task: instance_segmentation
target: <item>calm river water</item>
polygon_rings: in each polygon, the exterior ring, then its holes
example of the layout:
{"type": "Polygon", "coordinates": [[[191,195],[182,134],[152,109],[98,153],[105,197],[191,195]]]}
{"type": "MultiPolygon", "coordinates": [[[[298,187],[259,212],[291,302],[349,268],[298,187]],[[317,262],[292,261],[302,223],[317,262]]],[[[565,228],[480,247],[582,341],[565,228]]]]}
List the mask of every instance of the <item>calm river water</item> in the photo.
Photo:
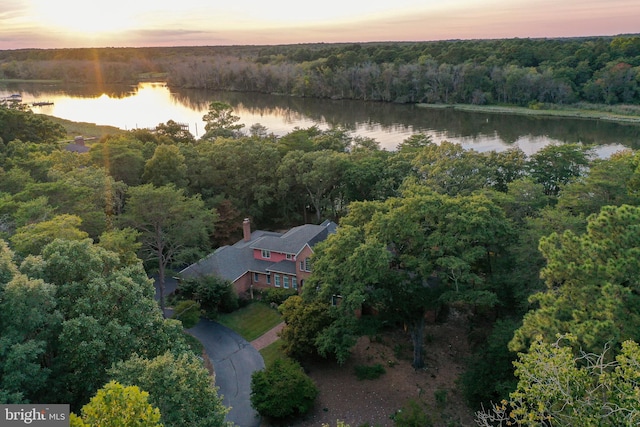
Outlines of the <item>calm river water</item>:
{"type": "Polygon", "coordinates": [[[410,135],[421,132],[432,136],[435,142],[446,140],[480,151],[503,150],[516,145],[528,155],[551,143],[579,142],[597,145],[600,156],[606,156],[625,147],[640,148],[640,126],[592,120],[530,117],[524,116],[461,112],[450,109],[434,110],[408,105],[354,101],[323,100],[251,93],[221,92],[199,90],[169,89],[164,83],[141,83],[137,86],[110,86],[106,87],[33,84],[16,84],[0,86],[0,98],[19,92],[25,103],[48,101],[54,105],[32,107],[33,111],[74,121],[116,126],[123,129],[152,128],[169,120],[188,124],[191,132],[197,137],[202,135],[204,128],[202,117],[208,110],[209,102],[217,100],[229,103],[247,131],[252,124],[259,123],[276,135],[284,135],[297,127],[304,128],[316,125],[322,129],[340,125],[355,135],[377,139],[383,149],[392,150],[410,135]]]}

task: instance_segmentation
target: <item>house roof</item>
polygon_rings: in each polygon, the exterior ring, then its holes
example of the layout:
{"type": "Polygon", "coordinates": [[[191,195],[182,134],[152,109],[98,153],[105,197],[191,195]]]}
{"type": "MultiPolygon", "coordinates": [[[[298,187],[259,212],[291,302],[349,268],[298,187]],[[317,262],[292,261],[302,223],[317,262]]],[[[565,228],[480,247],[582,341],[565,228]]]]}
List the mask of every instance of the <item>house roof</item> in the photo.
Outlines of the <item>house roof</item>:
{"type": "Polygon", "coordinates": [[[266,268],[266,272],[280,273],[289,274],[296,274],[296,267],[295,262],[291,261],[284,260],[277,263],[272,264],[266,268]]]}
{"type": "Polygon", "coordinates": [[[296,255],[308,244],[311,248],[318,242],[326,239],[329,234],[335,232],[337,225],[331,221],[326,220],[320,225],[307,224],[295,227],[283,234],[278,236],[271,235],[262,237],[250,245],[254,249],[266,250],[296,255]]]}
{"type": "Polygon", "coordinates": [[[74,143],[70,143],[65,146],[66,150],[71,152],[82,153],[86,153],[90,151],[90,147],[88,147],[84,145],[74,143]]]}
{"type": "Polygon", "coordinates": [[[222,246],[206,257],[180,271],[179,277],[188,278],[215,275],[233,282],[249,271],[254,272],[274,272],[290,274],[295,274],[296,270],[295,262],[284,260],[276,263],[269,261],[255,259],[253,253],[254,249],[285,253],[297,255],[307,245],[313,247],[316,243],[325,239],[331,233],[335,232],[337,225],[331,221],[326,221],[319,225],[307,224],[295,227],[283,234],[281,233],[257,230],[252,233],[249,241],[241,240],[230,246],[222,246]]]}

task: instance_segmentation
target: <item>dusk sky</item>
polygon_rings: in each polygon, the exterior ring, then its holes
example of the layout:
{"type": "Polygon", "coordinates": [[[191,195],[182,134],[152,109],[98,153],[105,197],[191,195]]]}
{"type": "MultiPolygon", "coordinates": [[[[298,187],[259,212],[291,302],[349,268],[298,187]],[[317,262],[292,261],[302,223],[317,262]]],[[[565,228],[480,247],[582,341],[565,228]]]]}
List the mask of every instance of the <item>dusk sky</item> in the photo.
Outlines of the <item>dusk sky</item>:
{"type": "Polygon", "coordinates": [[[258,44],[263,45],[317,42],[418,41],[455,39],[519,38],[592,36],[640,33],[640,0],[369,0],[365,1],[329,0],[310,2],[287,0],[109,0],[100,2],[89,0],[0,0],[0,49],[88,47],[230,45],[258,44]]]}

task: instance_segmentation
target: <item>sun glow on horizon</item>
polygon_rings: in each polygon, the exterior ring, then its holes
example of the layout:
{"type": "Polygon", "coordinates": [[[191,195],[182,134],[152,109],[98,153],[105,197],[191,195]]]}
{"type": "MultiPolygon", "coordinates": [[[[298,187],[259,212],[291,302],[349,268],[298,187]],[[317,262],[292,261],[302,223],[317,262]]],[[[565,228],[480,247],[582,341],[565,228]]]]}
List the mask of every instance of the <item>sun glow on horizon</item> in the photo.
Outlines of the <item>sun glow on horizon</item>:
{"type": "Polygon", "coordinates": [[[33,0],[31,5],[33,20],[41,25],[69,35],[84,36],[99,38],[136,28],[139,22],[136,18],[137,13],[125,1],[119,0],[110,0],[110,7],[102,7],[97,10],[92,2],[53,2],[49,0],[33,0]]]}
{"type": "Polygon", "coordinates": [[[114,0],[98,4],[90,0],[0,0],[0,49],[39,48],[178,46],[194,45],[277,44],[332,42],[416,41],[480,38],[601,36],[640,32],[640,3],[636,0],[465,0],[370,0],[365,3],[340,0],[324,0],[321,4],[293,3],[289,0],[236,0],[232,2],[213,2],[209,0],[114,0]]]}

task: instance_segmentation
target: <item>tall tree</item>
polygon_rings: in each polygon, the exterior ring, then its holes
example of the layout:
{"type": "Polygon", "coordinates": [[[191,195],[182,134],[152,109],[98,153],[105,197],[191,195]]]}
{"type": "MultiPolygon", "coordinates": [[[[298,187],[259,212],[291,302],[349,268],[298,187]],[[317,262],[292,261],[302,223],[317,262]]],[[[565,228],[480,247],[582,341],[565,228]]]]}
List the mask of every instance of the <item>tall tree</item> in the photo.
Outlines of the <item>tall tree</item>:
{"type": "Polygon", "coordinates": [[[640,160],[640,156],[632,151],[628,150],[616,153],[606,159],[596,159],[591,164],[588,174],[583,178],[565,186],[558,197],[558,207],[567,209],[574,214],[581,214],[585,216],[599,212],[603,206],[612,205],[619,206],[623,204],[636,205],[640,203],[639,195],[634,189],[634,173],[640,160]]]}
{"type": "Polygon", "coordinates": [[[165,123],[158,124],[155,129],[156,135],[163,137],[167,137],[171,141],[177,143],[187,144],[191,144],[195,142],[194,136],[186,129],[180,124],[172,120],[170,120],[165,123]]]}
{"type": "Polygon", "coordinates": [[[56,287],[39,280],[31,279],[16,271],[12,280],[0,288],[0,401],[4,403],[16,403],[41,397],[47,388],[51,373],[51,368],[41,362],[51,351],[56,334],[60,327],[62,316],[56,306],[56,287]]]}
{"type": "Polygon", "coordinates": [[[66,134],[63,126],[52,121],[45,116],[40,114],[36,115],[31,111],[24,111],[18,108],[10,108],[5,104],[0,104],[0,142],[8,143],[17,139],[27,142],[41,143],[42,142],[54,142],[61,138],[66,134]]]}
{"type": "Polygon", "coordinates": [[[152,184],[157,187],[170,184],[174,184],[178,188],[184,188],[187,184],[186,173],[187,175],[187,167],[185,163],[185,158],[176,145],[169,145],[163,144],[156,147],[154,154],[145,164],[142,178],[144,182],[152,184]]]}
{"type": "Polygon", "coordinates": [[[292,151],[286,154],[278,167],[277,173],[280,178],[280,192],[290,193],[292,189],[301,189],[305,198],[315,211],[316,215],[316,220],[319,224],[328,210],[335,216],[338,212],[341,200],[342,177],[347,166],[347,154],[328,150],[310,152],[292,151]]]}
{"type": "Polygon", "coordinates": [[[15,234],[11,238],[15,251],[22,256],[26,256],[31,254],[35,255],[39,254],[46,245],[58,238],[70,240],[82,240],[89,236],[87,233],[79,229],[82,220],[77,216],[64,214],[53,217],[51,220],[26,225],[17,229],[15,234]]]}
{"type": "Polygon", "coordinates": [[[47,352],[42,358],[43,365],[52,370],[43,399],[52,402],[65,402],[77,407],[87,402],[90,397],[107,380],[106,369],[119,360],[126,360],[135,352],[146,357],[154,357],[170,349],[185,351],[182,329],[177,321],[163,319],[155,302],[153,286],[140,262],[129,266],[115,254],[92,244],[91,240],[73,241],[59,239],[45,246],[40,257],[29,257],[21,265],[22,272],[34,279],[40,279],[50,284],[56,290],[55,307],[62,315],[62,321],[56,329],[54,337],[48,340],[47,352]]]}
{"type": "Polygon", "coordinates": [[[525,315],[522,327],[517,331],[509,347],[514,351],[525,351],[538,334],[547,342],[552,342],[558,333],[563,334],[570,333],[578,337],[573,345],[586,351],[597,351],[607,343],[617,347],[624,340],[637,338],[640,334],[640,291],[636,274],[640,269],[640,259],[638,251],[640,244],[640,208],[624,205],[620,207],[606,206],[600,212],[589,217],[586,233],[579,235],[571,231],[566,231],[562,234],[554,233],[540,241],[540,249],[546,260],[546,265],[540,273],[546,284],[546,290],[533,295],[530,300],[539,306],[525,315]]]}
{"type": "Polygon", "coordinates": [[[177,189],[171,185],[156,187],[150,184],[130,188],[125,211],[121,219],[123,224],[130,226],[140,232],[142,258],[156,263],[160,290],[160,305],[164,312],[164,294],[166,269],[172,262],[183,262],[192,260],[209,247],[208,237],[213,227],[216,215],[212,210],[207,209],[199,196],[189,197],[185,195],[183,190],[177,189]]]}
{"type": "Polygon", "coordinates": [[[439,144],[427,143],[416,155],[413,161],[414,167],[419,171],[421,180],[425,185],[442,194],[455,195],[463,194],[467,195],[474,191],[489,185],[489,163],[482,154],[472,150],[466,150],[460,144],[444,141],[439,144]]]}
{"type": "Polygon", "coordinates": [[[327,327],[336,319],[332,317],[332,313],[328,302],[322,301],[305,302],[299,295],[293,295],[285,300],[279,307],[279,311],[282,313],[283,319],[286,324],[280,335],[282,342],[282,349],[286,354],[299,360],[305,357],[317,355],[316,338],[323,329],[327,327]]]}
{"type": "Polygon", "coordinates": [[[498,252],[500,240],[509,236],[509,228],[500,209],[486,198],[478,196],[457,198],[429,193],[417,188],[413,193],[407,192],[403,198],[393,198],[383,202],[364,202],[350,204],[348,215],[343,219],[337,233],[318,245],[314,259],[314,272],[304,288],[305,295],[325,301],[340,301],[335,308],[340,314],[332,325],[321,332],[318,341],[321,353],[331,350],[338,355],[339,360],[344,361],[357,331],[349,330],[354,324],[354,318],[364,305],[372,306],[389,319],[409,326],[414,347],[414,366],[419,369],[424,364],[422,351],[425,312],[436,308],[442,300],[488,306],[496,303],[496,296],[482,284],[491,273],[492,258],[498,252]]]}
{"type": "Polygon", "coordinates": [[[528,171],[531,177],[537,182],[542,184],[545,189],[545,194],[553,196],[557,196],[560,191],[561,187],[581,176],[585,175],[586,170],[589,163],[590,150],[586,147],[575,144],[563,144],[559,145],[550,145],[543,148],[531,156],[527,164],[528,171]]]}
{"type": "Polygon", "coordinates": [[[94,164],[105,168],[114,180],[118,181],[122,181],[128,185],[140,185],[146,159],[142,142],[129,135],[122,136],[108,137],[98,144],[93,145],[89,153],[91,160],[94,164]]]}
{"type": "Polygon", "coordinates": [[[218,137],[233,137],[244,125],[238,122],[241,118],[233,114],[233,108],[227,103],[220,101],[214,101],[209,104],[209,110],[202,118],[205,123],[205,129],[206,132],[201,139],[214,139],[218,137]]]}
{"type": "Polygon", "coordinates": [[[159,408],[162,415],[161,420],[165,427],[221,427],[227,425],[224,420],[228,408],[224,407],[211,378],[203,363],[195,355],[187,353],[177,356],[171,353],[166,353],[151,359],[146,359],[136,355],[128,360],[115,364],[109,371],[112,378],[119,383],[126,385],[135,385],[149,392],[149,400],[152,405],[159,408]]]}
{"type": "Polygon", "coordinates": [[[277,185],[277,178],[274,172],[274,168],[280,161],[280,157],[274,145],[266,140],[256,140],[252,138],[218,138],[211,143],[197,145],[192,153],[185,158],[188,168],[189,189],[193,194],[197,193],[201,194],[204,200],[219,203],[221,198],[230,200],[235,208],[241,211],[244,217],[248,216],[260,220],[265,217],[265,213],[274,202],[277,185]]]}

